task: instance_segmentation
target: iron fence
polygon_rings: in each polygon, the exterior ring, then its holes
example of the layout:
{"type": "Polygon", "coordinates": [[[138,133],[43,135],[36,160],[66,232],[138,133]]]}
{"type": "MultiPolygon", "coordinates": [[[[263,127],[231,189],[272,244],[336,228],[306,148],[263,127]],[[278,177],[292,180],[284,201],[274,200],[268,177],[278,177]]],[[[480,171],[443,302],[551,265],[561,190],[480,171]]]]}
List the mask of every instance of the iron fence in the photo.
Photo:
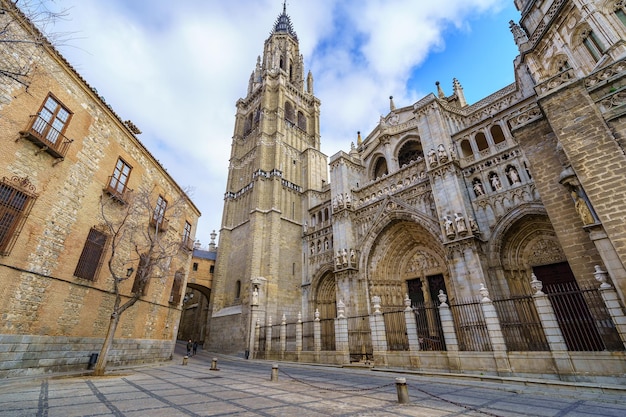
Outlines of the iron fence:
{"type": "Polygon", "coordinates": [[[520,296],[507,299],[493,300],[493,304],[497,312],[503,334],[508,351],[548,351],[549,348],[542,325],[537,312],[532,296],[520,296]]]}
{"type": "Polygon", "coordinates": [[[426,351],[445,351],[446,349],[444,336],[439,314],[439,309],[434,301],[429,303],[417,303],[412,307],[415,315],[417,327],[417,333],[420,349],[426,351]]]}
{"type": "Polygon", "coordinates": [[[544,285],[544,292],[548,295],[567,346],[569,351],[624,351],[624,346],[621,340],[599,291],[589,283],[583,284],[581,289],[575,281],[563,283],[544,285]]]}
{"type": "Polygon", "coordinates": [[[491,341],[490,340],[480,301],[467,300],[456,304],[450,303],[450,308],[455,322],[456,332],[459,348],[462,351],[492,351],[491,341]]]}
{"type": "Polygon", "coordinates": [[[302,338],[303,336],[302,345],[302,351],[314,351],[314,321],[302,321],[302,338]]]}
{"type": "Polygon", "coordinates": [[[405,313],[404,311],[389,311],[382,314],[384,319],[386,335],[387,347],[388,351],[404,351],[409,350],[409,344],[407,332],[405,313]]]}
{"type": "Polygon", "coordinates": [[[362,315],[364,316],[347,317],[348,331],[348,337],[350,360],[352,362],[357,362],[367,360],[371,360],[373,356],[373,348],[371,338],[369,315],[362,315]]]}

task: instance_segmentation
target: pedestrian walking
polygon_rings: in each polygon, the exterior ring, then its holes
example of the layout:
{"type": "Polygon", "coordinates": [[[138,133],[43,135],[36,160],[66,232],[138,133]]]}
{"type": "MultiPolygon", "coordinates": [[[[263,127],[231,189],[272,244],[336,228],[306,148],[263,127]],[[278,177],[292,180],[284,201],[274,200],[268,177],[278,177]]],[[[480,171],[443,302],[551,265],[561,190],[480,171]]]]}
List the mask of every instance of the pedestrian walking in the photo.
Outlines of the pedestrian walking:
{"type": "Polygon", "coordinates": [[[186,347],[187,351],[187,356],[191,356],[193,345],[191,338],[187,343],[186,347]]]}
{"type": "Polygon", "coordinates": [[[196,341],[194,341],[193,346],[193,355],[195,356],[197,352],[198,344],[198,342],[196,341]]]}

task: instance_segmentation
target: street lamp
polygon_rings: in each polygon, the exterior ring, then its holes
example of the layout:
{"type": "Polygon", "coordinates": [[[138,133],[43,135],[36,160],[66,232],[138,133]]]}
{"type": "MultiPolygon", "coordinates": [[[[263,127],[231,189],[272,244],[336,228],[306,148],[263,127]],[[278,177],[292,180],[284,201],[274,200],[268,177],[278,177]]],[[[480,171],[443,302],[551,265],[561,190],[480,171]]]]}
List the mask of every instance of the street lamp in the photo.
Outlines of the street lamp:
{"type": "Polygon", "coordinates": [[[194,297],[194,294],[192,293],[189,293],[185,294],[185,295],[183,299],[183,303],[185,303],[190,300],[194,297]]]}

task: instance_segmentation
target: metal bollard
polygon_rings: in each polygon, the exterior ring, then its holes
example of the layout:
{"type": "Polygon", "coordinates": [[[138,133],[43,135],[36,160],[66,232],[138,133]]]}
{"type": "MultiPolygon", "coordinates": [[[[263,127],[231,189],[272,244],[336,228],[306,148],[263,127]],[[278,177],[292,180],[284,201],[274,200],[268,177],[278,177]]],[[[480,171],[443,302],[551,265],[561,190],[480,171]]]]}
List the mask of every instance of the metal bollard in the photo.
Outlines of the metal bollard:
{"type": "Polygon", "coordinates": [[[189,357],[188,356],[184,356],[183,359],[182,365],[188,365],[188,361],[189,357]]]}
{"type": "Polygon", "coordinates": [[[217,358],[213,358],[211,364],[211,368],[209,369],[215,371],[220,370],[217,367],[217,358]]]}
{"type": "Polygon", "coordinates": [[[278,364],[273,364],[272,366],[271,377],[270,381],[276,382],[277,380],[278,382],[278,364]]]}
{"type": "Polygon", "coordinates": [[[409,398],[408,389],[406,382],[406,378],[396,378],[396,386],[398,399],[398,403],[402,404],[406,404],[410,402],[409,398]]]}

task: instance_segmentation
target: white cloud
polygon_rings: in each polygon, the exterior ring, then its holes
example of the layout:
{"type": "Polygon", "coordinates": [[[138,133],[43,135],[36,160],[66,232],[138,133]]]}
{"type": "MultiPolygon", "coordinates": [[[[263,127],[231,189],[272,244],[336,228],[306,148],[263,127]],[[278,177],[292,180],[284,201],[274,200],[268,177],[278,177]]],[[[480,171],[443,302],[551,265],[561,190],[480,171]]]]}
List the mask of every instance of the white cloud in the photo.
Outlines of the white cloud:
{"type": "MultiPolygon", "coordinates": [[[[283,4],[274,0],[181,0],[175,3],[162,0],[104,1],[90,0],[54,0],[54,7],[69,8],[69,21],[62,22],[58,30],[75,32],[74,38],[60,47],[63,54],[124,120],[131,119],[142,131],[141,140],[182,187],[190,186],[195,190],[192,199],[203,213],[197,235],[206,246],[211,230],[220,228],[236,101],[245,95],[250,74],[283,4]]],[[[314,1],[292,0],[286,7],[298,35],[307,70],[312,69],[315,80],[315,92],[321,101],[322,150],[330,156],[340,150],[348,150],[359,129],[365,137],[376,124],[380,115],[389,111],[388,97],[393,94],[396,106],[405,106],[420,98],[415,91],[406,91],[406,84],[413,70],[420,65],[432,50],[443,47],[445,30],[451,27],[467,27],[467,18],[502,6],[506,0],[441,0],[434,2],[407,0],[314,1]]]]}

